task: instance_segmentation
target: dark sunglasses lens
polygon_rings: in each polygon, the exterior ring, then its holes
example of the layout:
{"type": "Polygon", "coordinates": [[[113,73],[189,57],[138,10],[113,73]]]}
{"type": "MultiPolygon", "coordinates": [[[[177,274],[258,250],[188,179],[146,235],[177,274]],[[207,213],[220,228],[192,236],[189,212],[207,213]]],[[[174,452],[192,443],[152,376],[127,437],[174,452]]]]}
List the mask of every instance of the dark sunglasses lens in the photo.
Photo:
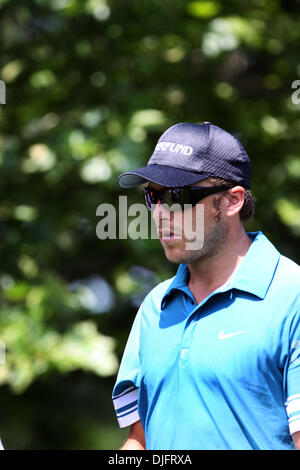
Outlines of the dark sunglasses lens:
{"type": "Polygon", "coordinates": [[[164,191],[163,196],[161,202],[166,205],[169,206],[170,206],[175,202],[174,199],[173,189],[169,189],[164,191]]]}
{"type": "Polygon", "coordinates": [[[144,190],[145,198],[146,205],[149,210],[152,210],[152,206],[158,203],[158,199],[159,200],[161,204],[165,204],[169,206],[174,202],[173,199],[171,190],[163,190],[159,191],[153,190],[149,188],[145,188],[144,190]]]}
{"type": "Polygon", "coordinates": [[[210,195],[229,189],[233,186],[226,185],[218,187],[201,188],[197,187],[185,188],[173,188],[157,191],[150,188],[146,188],[144,189],[146,205],[149,210],[153,210],[152,209],[153,204],[157,204],[158,200],[159,200],[161,204],[164,204],[170,207],[174,204],[180,205],[180,206],[183,211],[185,205],[190,205],[194,206],[196,204],[204,198],[210,195]]]}
{"type": "Polygon", "coordinates": [[[191,198],[191,193],[189,189],[187,188],[181,188],[179,193],[177,193],[177,197],[175,198],[174,202],[180,205],[183,210],[184,208],[184,206],[192,203],[191,198]]]}
{"type": "Polygon", "coordinates": [[[181,209],[183,209],[185,204],[191,204],[191,192],[186,188],[172,188],[159,191],[156,191],[149,188],[145,188],[144,191],[145,195],[145,199],[147,207],[151,211],[153,204],[157,204],[159,199],[160,203],[170,207],[174,204],[180,205],[181,209]]]}
{"type": "Polygon", "coordinates": [[[146,205],[149,210],[151,210],[152,204],[155,204],[155,198],[154,191],[151,190],[147,188],[145,188],[144,191],[146,205]]]}

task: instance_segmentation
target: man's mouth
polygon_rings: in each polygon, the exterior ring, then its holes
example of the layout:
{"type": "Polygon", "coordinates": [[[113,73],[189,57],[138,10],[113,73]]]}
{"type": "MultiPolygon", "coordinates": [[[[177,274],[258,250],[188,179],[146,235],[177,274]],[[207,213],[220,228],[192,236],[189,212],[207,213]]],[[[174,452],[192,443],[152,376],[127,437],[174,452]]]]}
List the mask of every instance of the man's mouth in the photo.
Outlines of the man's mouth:
{"type": "Polygon", "coordinates": [[[174,221],[169,221],[161,220],[159,225],[158,230],[159,237],[161,241],[165,242],[182,239],[182,235],[180,232],[180,228],[174,226],[174,221]]]}
{"type": "Polygon", "coordinates": [[[182,238],[178,233],[170,231],[164,230],[160,230],[159,233],[159,238],[164,241],[177,240],[182,238]]]}
{"type": "Polygon", "coordinates": [[[160,239],[174,239],[174,233],[168,232],[160,232],[159,235],[160,239]]]}

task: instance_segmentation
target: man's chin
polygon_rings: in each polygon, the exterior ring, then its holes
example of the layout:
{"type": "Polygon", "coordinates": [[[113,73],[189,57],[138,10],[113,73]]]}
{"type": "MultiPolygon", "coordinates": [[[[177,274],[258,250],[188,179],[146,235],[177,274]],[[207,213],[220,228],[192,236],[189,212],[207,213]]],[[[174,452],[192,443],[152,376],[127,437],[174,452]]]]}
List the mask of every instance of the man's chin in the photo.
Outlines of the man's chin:
{"type": "Polygon", "coordinates": [[[174,246],[173,246],[162,244],[163,246],[166,258],[172,263],[181,264],[181,263],[185,263],[186,258],[186,254],[184,250],[181,248],[174,246]]]}
{"type": "Polygon", "coordinates": [[[164,250],[166,258],[172,263],[179,264],[187,264],[192,263],[199,260],[203,258],[204,254],[202,249],[190,250],[186,249],[185,244],[181,245],[175,245],[175,243],[172,247],[169,243],[168,245],[162,243],[164,250]]]}

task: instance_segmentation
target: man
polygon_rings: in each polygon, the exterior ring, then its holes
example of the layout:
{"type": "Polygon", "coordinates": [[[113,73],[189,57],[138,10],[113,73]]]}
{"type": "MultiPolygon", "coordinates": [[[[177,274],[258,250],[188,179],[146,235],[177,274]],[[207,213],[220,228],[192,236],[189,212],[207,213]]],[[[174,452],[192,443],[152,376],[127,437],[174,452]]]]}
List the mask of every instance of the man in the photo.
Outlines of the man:
{"type": "Polygon", "coordinates": [[[236,138],[222,129],[208,122],[201,124],[181,123],[171,127],[162,135],[147,166],[121,175],[119,181],[121,187],[127,188],[146,183],[145,194],[147,206],[152,210],[161,243],[168,259],[179,265],[176,276],[159,284],[145,298],[136,316],[125,350],[113,393],[113,400],[120,427],[131,426],[130,435],[122,449],[159,449],[163,450],[188,449],[300,449],[300,267],[282,255],[261,232],[246,233],[243,223],[254,213],[253,198],[250,191],[250,160],[244,148],[236,138]],[[186,227],[188,214],[194,224],[199,205],[203,208],[203,244],[187,249],[186,227]],[[178,210],[167,210],[172,203],[180,204],[178,210]]]}

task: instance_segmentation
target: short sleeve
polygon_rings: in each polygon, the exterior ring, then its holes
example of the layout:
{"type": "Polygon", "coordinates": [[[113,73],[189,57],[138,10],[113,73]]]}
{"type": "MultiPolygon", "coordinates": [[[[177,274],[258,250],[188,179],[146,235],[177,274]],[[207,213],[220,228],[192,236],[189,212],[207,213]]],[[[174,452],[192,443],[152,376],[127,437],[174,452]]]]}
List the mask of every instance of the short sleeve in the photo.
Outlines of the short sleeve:
{"type": "Polygon", "coordinates": [[[113,390],[113,402],[118,422],[120,427],[125,427],[130,425],[139,420],[138,407],[138,398],[140,374],[139,346],[140,330],[140,324],[141,308],[140,308],[135,318],[123,355],[116,381],[113,390]]]}
{"type": "Polygon", "coordinates": [[[289,427],[291,434],[300,430],[300,308],[297,315],[294,319],[290,332],[290,351],[288,368],[287,373],[287,400],[286,405],[289,427]]]}

